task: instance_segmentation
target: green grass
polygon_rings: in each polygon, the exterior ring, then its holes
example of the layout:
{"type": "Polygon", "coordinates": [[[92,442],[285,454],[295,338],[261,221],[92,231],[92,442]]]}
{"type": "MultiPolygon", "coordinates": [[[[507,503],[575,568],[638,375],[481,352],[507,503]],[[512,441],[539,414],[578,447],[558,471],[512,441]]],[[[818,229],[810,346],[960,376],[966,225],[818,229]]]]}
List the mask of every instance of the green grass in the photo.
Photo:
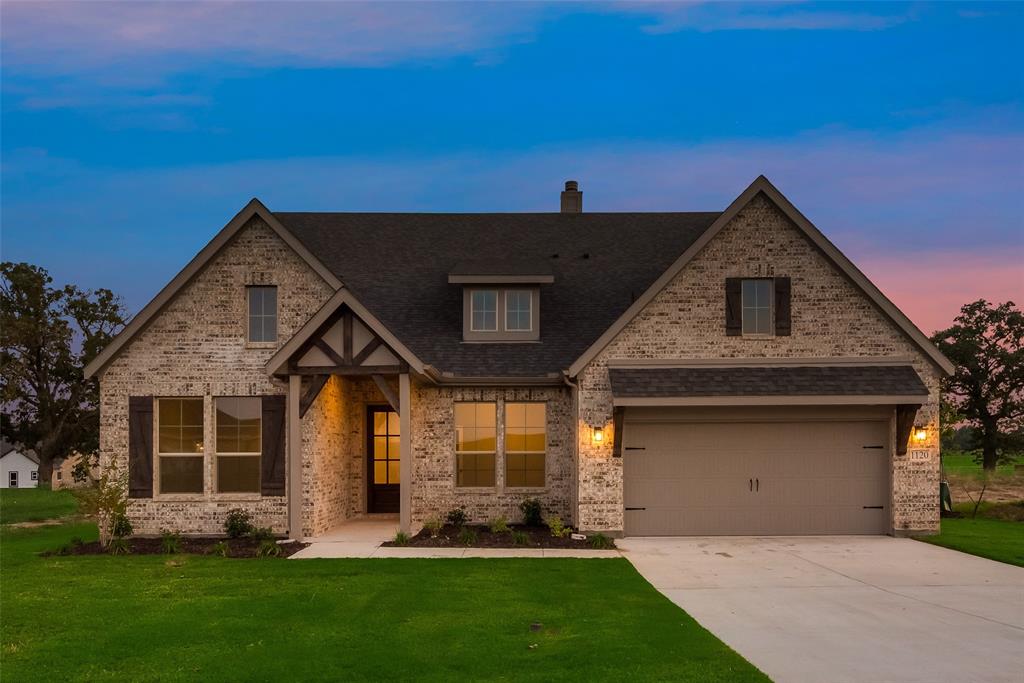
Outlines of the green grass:
{"type": "Polygon", "coordinates": [[[7,524],[31,521],[37,521],[65,517],[75,513],[78,503],[68,490],[52,491],[48,488],[25,488],[23,489],[0,489],[0,523],[7,524]]]}
{"type": "Polygon", "coordinates": [[[652,588],[625,559],[244,560],[193,556],[37,556],[39,551],[57,548],[75,536],[96,539],[94,524],[68,524],[60,526],[0,529],[0,606],[0,665],[5,680],[365,680],[398,679],[455,680],[590,680],[767,681],[757,670],[652,588]],[[531,632],[532,622],[544,624],[540,632],[531,632]]]}
{"type": "MultiPolygon", "coordinates": [[[[970,453],[954,452],[944,452],[942,455],[942,464],[943,468],[947,474],[969,475],[982,474],[982,466],[978,463],[974,461],[974,455],[970,453]]],[[[998,465],[996,471],[996,475],[1008,475],[1014,473],[1014,463],[998,465]]]]}
{"type": "Polygon", "coordinates": [[[980,518],[974,519],[965,519],[945,518],[941,520],[941,533],[934,536],[920,537],[919,540],[994,560],[1024,567],[1024,522],[980,518]]]}

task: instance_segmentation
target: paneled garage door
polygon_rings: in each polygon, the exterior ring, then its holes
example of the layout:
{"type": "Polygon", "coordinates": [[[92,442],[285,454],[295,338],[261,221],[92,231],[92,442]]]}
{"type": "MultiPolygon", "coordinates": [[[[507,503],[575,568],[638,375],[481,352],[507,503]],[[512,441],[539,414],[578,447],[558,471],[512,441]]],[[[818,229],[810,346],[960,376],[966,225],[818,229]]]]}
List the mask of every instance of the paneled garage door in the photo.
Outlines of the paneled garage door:
{"type": "Polygon", "coordinates": [[[754,535],[883,534],[889,529],[889,427],[886,421],[779,421],[763,422],[627,423],[623,436],[625,524],[626,535],[754,535]]]}

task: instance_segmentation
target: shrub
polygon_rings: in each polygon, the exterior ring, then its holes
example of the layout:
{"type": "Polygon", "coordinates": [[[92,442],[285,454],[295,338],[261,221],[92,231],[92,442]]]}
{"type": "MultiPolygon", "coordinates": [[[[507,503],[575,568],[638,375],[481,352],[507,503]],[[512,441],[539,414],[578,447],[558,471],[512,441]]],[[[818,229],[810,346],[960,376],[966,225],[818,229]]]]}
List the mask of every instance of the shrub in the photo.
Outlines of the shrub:
{"type": "Polygon", "coordinates": [[[275,541],[275,535],[270,527],[259,527],[261,528],[256,528],[251,531],[251,537],[255,540],[260,542],[269,541],[275,541]]]}
{"type": "Polygon", "coordinates": [[[442,526],[440,520],[434,516],[425,521],[423,526],[429,533],[432,538],[436,538],[439,534],[442,526]]]}
{"type": "Polygon", "coordinates": [[[235,508],[228,511],[224,526],[224,530],[229,538],[240,538],[248,534],[252,533],[254,527],[250,513],[240,508],[235,508]]]}
{"type": "Polygon", "coordinates": [[[512,540],[514,545],[519,546],[524,546],[529,544],[530,538],[528,534],[522,531],[516,530],[512,532],[512,540]]]}
{"type": "Polygon", "coordinates": [[[130,548],[126,538],[119,537],[111,540],[107,546],[107,551],[113,555],[123,555],[130,554],[130,548]]]}
{"type": "Polygon", "coordinates": [[[571,528],[564,525],[563,521],[557,516],[548,517],[547,524],[553,537],[558,538],[562,538],[568,536],[571,532],[571,528]]]}
{"type": "Polygon", "coordinates": [[[113,538],[125,538],[132,535],[133,531],[133,527],[125,512],[116,512],[111,515],[110,531],[113,538]]]}
{"type": "Polygon", "coordinates": [[[229,548],[228,544],[224,541],[220,541],[212,546],[209,551],[209,554],[221,557],[229,557],[229,548]]]}
{"type": "Polygon", "coordinates": [[[262,558],[271,557],[279,557],[282,553],[280,546],[273,540],[266,539],[262,539],[256,551],[256,557],[262,558]]]}
{"type": "Polygon", "coordinates": [[[477,544],[477,533],[468,527],[462,527],[458,539],[459,543],[465,546],[471,546],[477,544]]]}
{"type": "Polygon", "coordinates": [[[172,531],[163,531],[161,537],[161,551],[165,554],[176,554],[181,552],[181,539],[180,534],[172,531]]]}
{"type": "Polygon", "coordinates": [[[70,539],[69,545],[73,548],[77,548],[84,545],[84,541],[80,536],[75,536],[70,539]]]}
{"type": "Polygon", "coordinates": [[[446,522],[451,525],[458,527],[462,527],[467,521],[468,517],[464,507],[460,507],[454,508],[448,511],[445,516],[446,522]]]}
{"type": "Polygon", "coordinates": [[[540,501],[535,498],[522,500],[519,507],[523,515],[524,524],[531,526],[542,526],[542,507],[540,501]]]}
{"type": "Polygon", "coordinates": [[[126,471],[114,470],[103,474],[94,486],[73,489],[72,494],[79,502],[79,511],[85,516],[95,520],[99,530],[99,539],[102,547],[106,547],[109,543],[112,536],[111,527],[114,516],[127,513],[127,493],[128,483],[126,471]]]}
{"type": "Polygon", "coordinates": [[[594,549],[609,549],[614,548],[614,544],[611,538],[608,537],[601,533],[596,533],[588,537],[589,544],[594,549]]]}
{"type": "Polygon", "coordinates": [[[511,531],[506,518],[502,516],[491,520],[489,523],[489,528],[491,532],[495,534],[506,533],[511,531]]]}
{"type": "Polygon", "coordinates": [[[398,531],[395,535],[393,541],[395,545],[400,546],[404,546],[408,545],[410,539],[409,535],[402,531],[398,531]]]}

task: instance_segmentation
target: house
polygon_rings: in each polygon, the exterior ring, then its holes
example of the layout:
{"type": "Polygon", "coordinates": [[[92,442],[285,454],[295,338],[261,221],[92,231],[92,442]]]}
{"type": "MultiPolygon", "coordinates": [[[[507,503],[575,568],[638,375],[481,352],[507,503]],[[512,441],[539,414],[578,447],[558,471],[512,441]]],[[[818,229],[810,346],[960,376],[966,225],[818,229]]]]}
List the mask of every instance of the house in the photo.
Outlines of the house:
{"type": "Polygon", "coordinates": [[[38,473],[39,461],[34,451],[4,440],[0,440],[0,488],[33,488],[38,486],[38,473]]]}
{"type": "Polygon", "coordinates": [[[101,382],[101,466],[128,472],[131,519],[138,532],[218,533],[229,508],[247,508],[259,524],[293,536],[315,536],[366,513],[398,513],[402,528],[410,531],[460,505],[473,520],[518,516],[518,503],[529,497],[582,530],[631,535],[901,534],[934,532],[938,529],[939,382],[953,367],[906,317],[764,177],[759,177],[721,213],[587,213],[576,182],[566,183],[558,213],[429,214],[271,212],[255,198],[157,295],[86,369],[101,382]]]}
{"type": "MultiPolygon", "coordinates": [[[[89,457],[75,453],[68,457],[54,461],[51,477],[51,489],[56,490],[89,486],[89,480],[76,481],[74,475],[75,469],[83,458],[89,457]]],[[[88,469],[90,479],[96,481],[99,477],[99,468],[90,463],[88,469]]]]}

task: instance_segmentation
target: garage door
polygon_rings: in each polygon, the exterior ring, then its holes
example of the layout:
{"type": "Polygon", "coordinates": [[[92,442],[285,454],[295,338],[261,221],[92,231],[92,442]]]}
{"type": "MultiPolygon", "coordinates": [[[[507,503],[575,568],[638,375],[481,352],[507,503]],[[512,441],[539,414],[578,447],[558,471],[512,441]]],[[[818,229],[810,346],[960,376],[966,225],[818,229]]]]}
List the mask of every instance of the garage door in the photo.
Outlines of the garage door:
{"type": "Polygon", "coordinates": [[[627,423],[623,435],[625,526],[626,535],[751,535],[882,534],[889,529],[889,427],[885,421],[779,421],[775,422],[627,423]]]}

